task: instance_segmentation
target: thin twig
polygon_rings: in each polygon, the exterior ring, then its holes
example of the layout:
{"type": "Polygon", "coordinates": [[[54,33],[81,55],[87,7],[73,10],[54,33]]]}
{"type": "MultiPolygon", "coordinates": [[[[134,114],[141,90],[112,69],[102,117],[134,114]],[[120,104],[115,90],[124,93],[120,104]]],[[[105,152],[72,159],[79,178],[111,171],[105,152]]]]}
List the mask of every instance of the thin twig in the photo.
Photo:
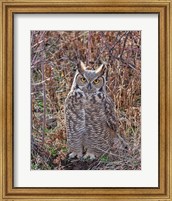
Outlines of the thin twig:
{"type": "MultiPolygon", "coordinates": [[[[43,128],[42,143],[44,144],[45,133],[46,123],[46,97],[45,84],[44,79],[45,81],[45,70],[44,66],[45,68],[43,53],[41,55],[41,63],[42,75],[43,89],[43,105],[44,109],[43,122],[43,128]]],[[[41,43],[42,49],[44,48],[43,45],[44,47],[44,43],[41,43]]],[[[44,34],[42,34],[41,38],[43,38],[43,37],[45,33],[44,31],[44,34]]]]}
{"type": "Polygon", "coordinates": [[[86,65],[89,65],[89,63],[91,59],[91,41],[92,33],[93,32],[89,31],[88,36],[88,44],[87,57],[86,65]]]}
{"type": "Polygon", "coordinates": [[[128,31],[126,34],[126,36],[124,40],[123,47],[121,52],[119,58],[122,59],[122,56],[125,48],[126,42],[128,38],[128,36],[130,32],[128,31]]]}

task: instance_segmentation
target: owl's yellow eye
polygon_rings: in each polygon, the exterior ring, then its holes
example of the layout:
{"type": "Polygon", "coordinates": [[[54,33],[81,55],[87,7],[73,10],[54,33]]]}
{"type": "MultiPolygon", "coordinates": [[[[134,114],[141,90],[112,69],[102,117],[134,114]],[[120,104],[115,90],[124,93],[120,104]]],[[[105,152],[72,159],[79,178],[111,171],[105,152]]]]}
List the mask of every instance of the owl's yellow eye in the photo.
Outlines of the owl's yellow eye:
{"type": "Polygon", "coordinates": [[[84,77],[82,77],[81,80],[84,84],[86,82],[86,78],[84,77]]]}
{"type": "Polygon", "coordinates": [[[94,82],[94,84],[97,84],[101,81],[99,79],[95,79],[94,82]]]}

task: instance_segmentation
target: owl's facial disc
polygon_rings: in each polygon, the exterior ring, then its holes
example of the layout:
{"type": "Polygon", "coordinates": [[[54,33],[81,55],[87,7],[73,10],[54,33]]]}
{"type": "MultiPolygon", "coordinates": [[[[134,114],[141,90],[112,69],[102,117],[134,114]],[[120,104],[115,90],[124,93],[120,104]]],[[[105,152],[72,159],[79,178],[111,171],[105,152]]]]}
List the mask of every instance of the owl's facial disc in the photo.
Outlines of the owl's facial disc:
{"type": "Polygon", "coordinates": [[[101,90],[104,84],[104,78],[102,77],[98,77],[94,71],[88,70],[83,73],[84,74],[79,73],[77,76],[76,83],[77,88],[78,88],[82,91],[87,94],[95,93],[101,90]]]}

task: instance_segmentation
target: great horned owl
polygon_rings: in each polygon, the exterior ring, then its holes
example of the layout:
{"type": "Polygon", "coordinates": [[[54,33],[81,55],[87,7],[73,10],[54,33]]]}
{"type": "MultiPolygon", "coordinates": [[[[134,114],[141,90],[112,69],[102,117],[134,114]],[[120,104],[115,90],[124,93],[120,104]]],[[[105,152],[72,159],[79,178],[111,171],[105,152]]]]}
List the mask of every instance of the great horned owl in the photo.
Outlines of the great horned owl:
{"type": "Polygon", "coordinates": [[[81,61],[76,72],[71,89],[65,101],[65,114],[67,137],[67,142],[70,149],[70,153],[69,157],[72,158],[76,156],[79,158],[83,156],[83,153],[85,153],[84,158],[90,157],[90,159],[94,159],[99,156],[103,153],[107,153],[112,145],[116,130],[116,124],[114,108],[114,104],[106,92],[106,67],[102,64],[98,69],[94,70],[88,70],[82,61],[81,61]]]}

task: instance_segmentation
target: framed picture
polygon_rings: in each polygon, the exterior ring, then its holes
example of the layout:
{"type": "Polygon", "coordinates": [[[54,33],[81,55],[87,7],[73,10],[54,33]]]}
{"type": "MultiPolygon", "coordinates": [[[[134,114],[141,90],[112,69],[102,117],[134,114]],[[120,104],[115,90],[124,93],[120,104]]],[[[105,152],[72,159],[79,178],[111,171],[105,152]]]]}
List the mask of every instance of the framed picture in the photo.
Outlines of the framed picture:
{"type": "Polygon", "coordinates": [[[1,0],[1,44],[0,48],[1,76],[0,92],[1,96],[1,145],[0,170],[1,182],[0,194],[2,200],[99,200],[172,200],[170,186],[172,181],[171,172],[171,119],[171,47],[172,43],[170,33],[172,25],[171,20],[171,1],[138,1],[134,0],[128,1],[87,1],[33,0],[29,1],[21,0],[1,0]]]}

